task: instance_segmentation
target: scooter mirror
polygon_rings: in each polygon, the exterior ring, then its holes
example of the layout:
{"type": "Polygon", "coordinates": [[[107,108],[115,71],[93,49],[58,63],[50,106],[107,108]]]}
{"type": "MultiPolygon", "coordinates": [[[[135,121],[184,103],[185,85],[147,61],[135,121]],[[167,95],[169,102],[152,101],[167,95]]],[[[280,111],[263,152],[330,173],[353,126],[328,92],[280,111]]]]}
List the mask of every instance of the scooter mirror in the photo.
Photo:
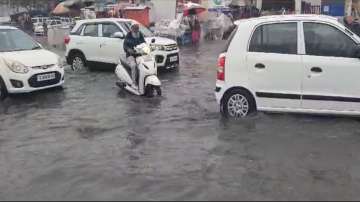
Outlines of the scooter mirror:
{"type": "Polygon", "coordinates": [[[156,41],[156,39],[154,37],[151,41],[151,43],[155,43],[156,41]]]}

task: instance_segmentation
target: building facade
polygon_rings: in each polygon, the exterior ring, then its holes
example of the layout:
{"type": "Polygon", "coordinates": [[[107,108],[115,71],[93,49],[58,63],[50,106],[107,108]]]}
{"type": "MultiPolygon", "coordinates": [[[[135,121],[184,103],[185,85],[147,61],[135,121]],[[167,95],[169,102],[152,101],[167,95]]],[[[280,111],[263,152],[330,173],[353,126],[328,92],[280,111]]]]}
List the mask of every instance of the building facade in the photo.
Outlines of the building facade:
{"type": "Polygon", "coordinates": [[[321,7],[321,13],[326,14],[337,16],[351,15],[353,8],[353,4],[357,4],[359,0],[256,0],[255,5],[256,3],[257,9],[258,8],[262,10],[274,10],[284,8],[287,10],[291,11],[294,13],[298,14],[302,13],[304,9],[303,7],[304,5],[319,6],[320,9],[321,7]]]}

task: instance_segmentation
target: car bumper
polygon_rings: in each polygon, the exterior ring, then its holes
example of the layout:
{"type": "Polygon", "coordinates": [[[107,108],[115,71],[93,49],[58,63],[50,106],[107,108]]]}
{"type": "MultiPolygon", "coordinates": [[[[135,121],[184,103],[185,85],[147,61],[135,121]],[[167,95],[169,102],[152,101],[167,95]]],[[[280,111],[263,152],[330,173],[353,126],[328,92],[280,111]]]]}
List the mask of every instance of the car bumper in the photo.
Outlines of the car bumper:
{"type": "Polygon", "coordinates": [[[218,104],[221,104],[221,101],[223,96],[225,92],[225,83],[222,81],[217,81],[216,84],[215,90],[215,94],[216,100],[218,104]]]}
{"type": "Polygon", "coordinates": [[[14,72],[9,73],[8,78],[4,79],[5,84],[7,88],[7,91],[12,94],[21,93],[26,93],[50,88],[62,86],[65,82],[64,71],[63,69],[53,69],[55,70],[43,71],[37,71],[33,73],[29,74],[20,74],[12,73],[14,72]],[[36,80],[38,74],[47,74],[50,73],[55,73],[55,79],[40,82],[36,80]],[[15,85],[14,81],[22,84],[20,87],[15,85]]]}
{"type": "Polygon", "coordinates": [[[167,68],[165,69],[175,68],[179,66],[179,51],[177,50],[173,51],[159,51],[155,53],[155,57],[158,68],[167,68]],[[177,60],[170,60],[175,57],[177,57],[177,60]]]}

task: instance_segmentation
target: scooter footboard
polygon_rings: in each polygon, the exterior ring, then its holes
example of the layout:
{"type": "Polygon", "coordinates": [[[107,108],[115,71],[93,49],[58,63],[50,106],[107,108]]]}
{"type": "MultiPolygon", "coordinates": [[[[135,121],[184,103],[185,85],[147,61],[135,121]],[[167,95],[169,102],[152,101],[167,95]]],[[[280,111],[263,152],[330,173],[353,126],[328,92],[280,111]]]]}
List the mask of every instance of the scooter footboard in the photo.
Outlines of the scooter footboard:
{"type": "Polygon", "coordinates": [[[131,77],[126,69],[120,64],[116,67],[115,71],[115,75],[116,74],[118,78],[124,82],[129,83],[127,84],[131,84],[133,83],[131,77]]]}
{"type": "Polygon", "coordinates": [[[157,86],[161,86],[161,82],[156,75],[151,75],[147,77],[146,76],[145,82],[145,86],[150,85],[157,86]]]}

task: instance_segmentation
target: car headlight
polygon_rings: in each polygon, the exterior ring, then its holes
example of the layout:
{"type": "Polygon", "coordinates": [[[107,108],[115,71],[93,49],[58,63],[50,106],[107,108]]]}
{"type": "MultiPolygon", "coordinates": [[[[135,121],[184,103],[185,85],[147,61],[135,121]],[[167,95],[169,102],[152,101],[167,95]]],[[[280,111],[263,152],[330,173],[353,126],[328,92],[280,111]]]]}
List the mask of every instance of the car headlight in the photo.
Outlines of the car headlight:
{"type": "Polygon", "coordinates": [[[57,64],[59,68],[63,68],[64,66],[63,60],[59,57],[58,60],[57,64]]]}
{"type": "Polygon", "coordinates": [[[29,72],[29,68],[24,65],[21,63],[17,61],[7,60],[5,60],[5,63],[9,69],[15,73],[18,73],[25,74],[29,72]]]}
{"type": "Polygon", "coordinates": [[[162,51],[165,50],[165,46],[161,45],[153,45],[155,44],[151,45],[151,48],[154,50],[162,51]]]}

